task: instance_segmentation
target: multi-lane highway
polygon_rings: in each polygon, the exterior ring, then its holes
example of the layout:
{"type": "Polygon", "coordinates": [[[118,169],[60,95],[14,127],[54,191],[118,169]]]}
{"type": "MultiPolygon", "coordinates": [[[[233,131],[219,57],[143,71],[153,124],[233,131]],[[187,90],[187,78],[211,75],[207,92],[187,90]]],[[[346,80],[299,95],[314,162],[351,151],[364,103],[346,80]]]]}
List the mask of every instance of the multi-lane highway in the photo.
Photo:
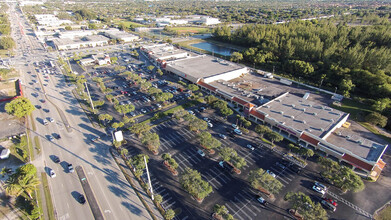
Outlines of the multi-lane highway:
{"type": "Polygon", "coordinates": [[[75,167],[82,166],[105,219],[152,219],[114,161],[109,152],[110,144],[110,138],[104,136],[103,130],[93,127],[71,92],[74,87],[69,87],[59,69],[50,67],[44,63],[57,57],[57,53],[48,53],[38,41],[23,14],[15,8],[15,5],[11,5],[9,14],[12,28],[12,36],[15,40],[17,45],[15,57],[11,59],[15,69],[20,70],[24,93],[34,104],[42,107],[33,112],[32,117],[34,126],[30,126],[32,137],[38,136],[42,150],[34,162],[38,169],[47,173],[52,169],[56,172],[56,177],[48,179],[55,208],[56,218],[61,219],[94,219],[93,214],[88,204],[80,204],[77,198],[79,194],[85,194],[76,172],[70,173],[67,166],[69,162],[75,167]],[[98,135],[106,137],[97,142],[91,142],[91,138],[98,135]],[[53,160],[54,156],[58,156],[62,162],[56,164],[53,160]],[[50,136],[56,137],[55,134],[59,134],[62,138],[50,140],[50,136]],[[48,120],[48,124],[44,126],[44,119],[48,120]],[[35,63],[42,63],[36,67],[35,63]],[[51,117],[54,122],[49,122],[51,117]]]}

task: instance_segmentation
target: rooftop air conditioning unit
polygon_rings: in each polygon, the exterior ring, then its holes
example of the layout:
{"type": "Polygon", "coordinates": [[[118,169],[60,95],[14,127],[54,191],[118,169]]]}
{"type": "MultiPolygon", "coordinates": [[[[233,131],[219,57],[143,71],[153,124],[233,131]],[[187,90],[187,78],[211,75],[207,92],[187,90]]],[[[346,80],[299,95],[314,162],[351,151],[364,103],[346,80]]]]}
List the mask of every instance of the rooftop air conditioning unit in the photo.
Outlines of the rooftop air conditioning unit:
{"type": "Polygon", "coordinates": [[[288,117],[292,118],[290,119],[294,119],[294,116],[292,115],[288,117]]]}
{"type": "Polygon", "coordinates": [[[282,115],[284,112],[282,111],[277,112],[282,115]]]}

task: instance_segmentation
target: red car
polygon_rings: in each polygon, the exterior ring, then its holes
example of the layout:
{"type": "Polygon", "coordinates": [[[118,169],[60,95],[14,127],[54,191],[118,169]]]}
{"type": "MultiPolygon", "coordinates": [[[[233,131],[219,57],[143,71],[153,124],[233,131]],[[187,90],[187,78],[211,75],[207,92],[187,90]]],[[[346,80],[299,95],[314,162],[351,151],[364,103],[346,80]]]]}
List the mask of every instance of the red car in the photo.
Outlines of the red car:
{"type": "Polygon", "coordinates": [[[325,198],[324,200],[329,203],[336,207],[338,206],[338,203],[333,200],[329,198],[325,198]]]}

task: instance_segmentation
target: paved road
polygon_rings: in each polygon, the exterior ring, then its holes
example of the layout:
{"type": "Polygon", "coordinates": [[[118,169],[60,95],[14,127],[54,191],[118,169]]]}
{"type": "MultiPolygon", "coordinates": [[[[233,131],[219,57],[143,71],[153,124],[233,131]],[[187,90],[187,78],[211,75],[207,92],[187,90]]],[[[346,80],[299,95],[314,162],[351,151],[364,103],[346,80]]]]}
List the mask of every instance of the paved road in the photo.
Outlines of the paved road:
{"type": "MultiPolygon", "coordinates": [[[[89,181],[105,219],[151,219],[141,202],[128,183],[109,153],[110,138],[104,138],[95,143],[90,142],[90,138],[103,133],[100,129],[93,128],[71,92],[72,88],[67,86],[61,74],[48,74],[48,80],[40,73],[36,72],[32,62],[47,60],[47,56],[54,58],[58,57],[53,53],[48,55],[34,36],[20,12],[15,11],[12,4],[10,16],[14,38],[17,42],[16,54],[13,60],[14,68],[20,70],[24,84],[24,92],[34,105],[41,105],[42,108],[33,112],[33,119],[36,129],[32,131],[33,139],[36,135],[40,140],[42,151],[41,160],[34,162],[39,168],[47,172],[53,168],[57,176],[49,180],[52,195],[58,219],[90,219],[94,218],[89,206],[79,204],[75,197],[83,191],[80,181],[76,173],[69,173],[67,166],[69,162],[76,166],[82,166],[89,181]],[[69,131],[65,128],[63,120],[60,116],[58,110],[63,113],[70,125],[69,131]],[[53,133],[60,134],[62,139],[50,141],[49,138],[53,133]],[[48,126],[43,125],[43,120],[49,117],[53,118],[55,122],[49,122],[48,126]],[[54,163],[52,159],[55,154],[62,161],[58,164],[54,163]],[[43,104],[40,100],[46,100],[43,104]]],[[[39,69],[48,69],[46,66],[39,69]]]]}

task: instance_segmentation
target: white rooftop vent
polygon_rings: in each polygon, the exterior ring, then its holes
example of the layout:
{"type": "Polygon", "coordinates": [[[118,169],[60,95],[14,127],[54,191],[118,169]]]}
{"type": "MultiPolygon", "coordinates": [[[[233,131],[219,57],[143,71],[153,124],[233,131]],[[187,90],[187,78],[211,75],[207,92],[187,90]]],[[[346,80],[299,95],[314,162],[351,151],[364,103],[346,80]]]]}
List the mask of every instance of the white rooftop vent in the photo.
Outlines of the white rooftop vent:
{"type": "Polygon", "coordinates": [[[282,115],[284,112],[282,111],[277,112],[282,115]]]}
{"type": "Polygon", "coordinates": [[[325,130],[322,128],[320,128],[320,131],[323,132],[325,130]]]}
{"type": "Polygon", "coordinates": [[[290,105],[293,107],[295,107],[295,105],[293,104],[290,105]]]}
{"type": "Polygon", "coordinates": [[[301,111],[305,112],[306,110],[307,109],[304,108],[300,109],[301,111]]]}
{"type": "Polygon", "coordinates": [[[266,108],[270,108],[270,106],[266,106],[268,105],[264,106],[266,108]]]}
{"type": "Polygon", "coordinates": [[[352,137],[348,135],[344,136],[347,138],[345,139],[350,139],[352,137]]]}
{"type": "Polygon", "coordinates": [[[276,102],[281,102],[281,100],[279,99],[277,99],[276,102]]]}
{"type": "Polygon", "coordinates": [[[315,113],[310,113],[315,116],[318,114],[314,112],[315,113]]]}
{"type": "Polygon", "coordinates": [[[292,119],[296,118],[292,115],[288,117],[292,118],[290,119],[292,119]]]}
{"type": "Polygon", "coordinates": [[[279,123],[281,123],[283,125],[286,123],[284,121],[279,123]]]}

